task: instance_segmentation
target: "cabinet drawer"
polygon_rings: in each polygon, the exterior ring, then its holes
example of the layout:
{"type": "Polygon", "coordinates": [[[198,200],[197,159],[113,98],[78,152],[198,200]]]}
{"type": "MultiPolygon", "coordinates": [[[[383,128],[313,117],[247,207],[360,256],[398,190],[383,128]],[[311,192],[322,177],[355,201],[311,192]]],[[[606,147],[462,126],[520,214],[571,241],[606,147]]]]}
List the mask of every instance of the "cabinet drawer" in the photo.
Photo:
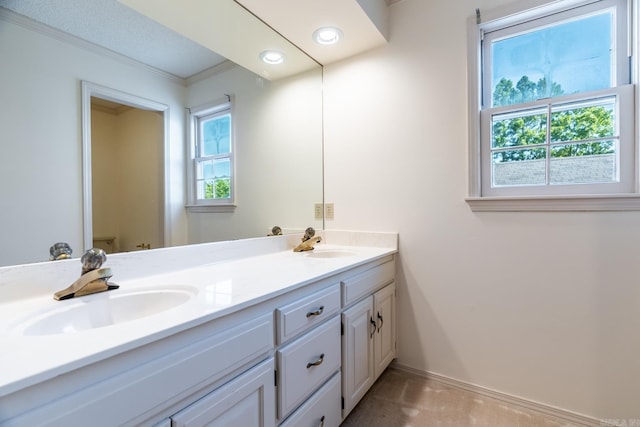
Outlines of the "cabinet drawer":
{"type": "Polygon", "coordinates": [[[372,268],[354,276],[346,278],[341,281],[342,289],[342,299],[343,307],[357,301],[363,297],[373,293],[375,291],[393,280],[395,273],[395,263],[391,261],[372,268]]]}
{"type": "Polygon", "coordinates": [[[277,343],[281,344],[331,317],[340,310],[340,292],[339,283],[336,284],[326,289],[313,294],[282,307],[276,310],[277,334],[277,343]]]}
{"type": "Polygon", "coordinates": [[[340,321],[339,316],[334,317],[277,352],[278,368],[278,418],[282,420],[340,368],[341,358],[341,344],[340,321]]]}
{"type": "Polygon", "coordinates": [[[334,427],[339,425],[341,421],[341,374],[337,373],[284,422],[280,427],[334,427]]]}

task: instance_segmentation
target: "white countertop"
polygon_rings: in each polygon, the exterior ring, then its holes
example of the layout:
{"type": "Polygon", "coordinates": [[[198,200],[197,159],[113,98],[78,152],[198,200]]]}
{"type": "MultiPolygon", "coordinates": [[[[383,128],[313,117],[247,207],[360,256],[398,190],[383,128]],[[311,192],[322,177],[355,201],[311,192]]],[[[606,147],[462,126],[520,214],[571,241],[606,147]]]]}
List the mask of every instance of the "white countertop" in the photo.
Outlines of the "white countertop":
{"type": "Polygon", "coordinates": [[[347,256],[325,258],[287,250],[210,263],[160,274],[117,281],[118,269],[113,267],[113,282],[120,284],[120,289],[63,301],[55,301],[49,292],[0,304],[0,376],[0,397],[26,387],[190,328],[270,299],[310,283],[396,252],[398,247],[338,245],[317,244],[315,252],[330,251],[348,251],[347,256]],[[42,335],[23,335],[14,328],[17,322],[39,312],[83,301],[89,302],[102,298],[111,298],[121,293],[166,287],[187,287],[193,295],[187,302],[165,311],[114,325],[69,333],[42,335]]]}

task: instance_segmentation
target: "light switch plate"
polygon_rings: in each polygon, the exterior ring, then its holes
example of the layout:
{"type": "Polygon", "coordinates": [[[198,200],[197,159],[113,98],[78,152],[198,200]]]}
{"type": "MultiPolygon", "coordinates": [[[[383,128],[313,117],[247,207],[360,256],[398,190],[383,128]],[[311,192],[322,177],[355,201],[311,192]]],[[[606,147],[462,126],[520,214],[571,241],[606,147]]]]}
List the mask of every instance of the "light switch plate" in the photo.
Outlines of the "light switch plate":
{"type": "Polygon", "coordinates": [[[322,220],[323,216],[323,204],[321,203],[316,203],[314,206],[314,214],[315,220],[322,220]]]}

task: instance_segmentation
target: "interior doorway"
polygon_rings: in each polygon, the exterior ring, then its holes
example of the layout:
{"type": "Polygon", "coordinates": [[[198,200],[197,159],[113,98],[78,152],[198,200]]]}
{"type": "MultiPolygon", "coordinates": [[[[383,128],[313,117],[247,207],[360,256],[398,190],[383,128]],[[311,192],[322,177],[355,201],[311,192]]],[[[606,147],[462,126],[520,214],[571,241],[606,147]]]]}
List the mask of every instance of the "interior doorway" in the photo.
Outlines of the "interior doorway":
{"type": "Polygon", "coordinates": [[[168,226],[165,215],[165,194],[166,190],[165,155],[167,132],[168,109],[164,105],[116,91],[83,82],[83,116],[84,228],[84,240],[85,250],[92,247],[100,247],[108,253],[130,251],[164,247],[168,226]]]}

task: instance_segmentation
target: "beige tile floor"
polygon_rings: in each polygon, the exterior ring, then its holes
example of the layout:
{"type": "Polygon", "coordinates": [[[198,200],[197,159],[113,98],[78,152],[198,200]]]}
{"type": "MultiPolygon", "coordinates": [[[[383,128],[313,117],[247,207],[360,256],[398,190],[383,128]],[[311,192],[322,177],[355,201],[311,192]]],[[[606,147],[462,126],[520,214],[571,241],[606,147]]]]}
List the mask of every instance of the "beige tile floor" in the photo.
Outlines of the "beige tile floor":
{"type": "Polygon", "coordinates": [[[456,388],[397,369],[390,368],[386,370],[361,401],[343,422],[341,427],[430,427],[435,426],[452,427],[579,427],[574,424],[530,410],[508,404],[499,400],[456,388]]]}

